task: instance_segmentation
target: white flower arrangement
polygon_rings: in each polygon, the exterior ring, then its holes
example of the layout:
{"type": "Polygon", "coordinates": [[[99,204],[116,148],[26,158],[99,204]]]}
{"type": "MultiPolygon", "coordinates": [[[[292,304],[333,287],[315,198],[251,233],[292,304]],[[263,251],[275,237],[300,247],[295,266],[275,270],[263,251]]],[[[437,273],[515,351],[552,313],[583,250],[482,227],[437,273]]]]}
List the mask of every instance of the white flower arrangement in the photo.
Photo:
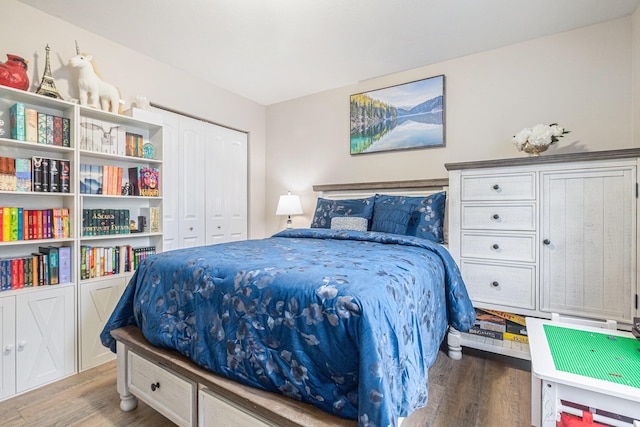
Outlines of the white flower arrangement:
{"type": "Polygon", "coordinates": [[[570,132],[561,127],[556,123],[548,125],[538,124],[530,128],[525,128],[520,131],[513,137],[513,141],[520,152],[523,151],[524,146],[528,143],[529,145],[537,147],[546,147],[558,141],[559,138],[570,132]]]}

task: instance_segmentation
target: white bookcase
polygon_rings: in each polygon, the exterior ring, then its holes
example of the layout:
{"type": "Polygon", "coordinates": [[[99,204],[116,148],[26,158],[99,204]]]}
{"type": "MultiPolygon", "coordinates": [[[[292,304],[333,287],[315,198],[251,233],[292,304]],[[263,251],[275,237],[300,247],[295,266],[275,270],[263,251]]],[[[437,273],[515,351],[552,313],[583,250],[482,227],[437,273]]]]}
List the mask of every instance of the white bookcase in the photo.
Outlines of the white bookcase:
{"type": "Polygon", "coordinates": [[[44,246],[71,247],[71,272],[69,281],[58,285],[30,287],[0,291],[0,343],[2,347],[0,369],[0,400],[2,400],[112,359],[114,355],[99,343],[99,334],[133,272],[82,279],[80,273],[82,246],[105,247],[130,245],[134,247],[155,247],[156,252],[162,252],[162,126],[158,123],[83,107],[76,104],[6,87],[0,85],[0,118],[4,123],[0,127],[4,132],[0,137],[0,157],[30,159],[34,157],[67,160],[70,167],[69,193],[0,191],[0,207],[20,207],[24,209],[37,210],[63,208],[69,211],[69,238],[0,241],[0,259],[26,257],[44,246]],[[120,167],[124,169],[123,183],[128,181],[128,168],[140,166],[159,169],[160,195],[155,197],[122,195],[82,194],[80,188],[80,164],[107,165],[120,167]],[[151,158],[139,158],[111,152],[97,152],[79,146],[82,133],[81,119],[98,120],[116,125],[124,131],[141,135],[144,142],[153,145],[155,155],[151,158]],[[70,125],[68,147],[13,139],[10,132],[11,126],[10,108],[17,103],[22,103],[28,109],[67,119],[70,125]],[[157,208],[159,231],[150,232],[148,222],[146,231],[138,233],[83,236],[82,221],[83,209],[127,209],[134,220],[141,215],[148,217],[150,208],[157,208]],[[41,350],[53,346],[41,355],[41,350]]]}

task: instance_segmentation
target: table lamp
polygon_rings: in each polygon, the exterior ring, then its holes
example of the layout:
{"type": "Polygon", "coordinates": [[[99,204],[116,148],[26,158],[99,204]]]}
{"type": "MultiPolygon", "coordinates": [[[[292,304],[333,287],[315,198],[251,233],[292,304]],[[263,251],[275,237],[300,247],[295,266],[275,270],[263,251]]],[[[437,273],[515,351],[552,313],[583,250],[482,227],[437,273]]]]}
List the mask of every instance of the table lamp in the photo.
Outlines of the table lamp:
{"type": "Polygon", "coordinates": [[[276,212],[276,215],[286,215],[288,216],[286,229],[292,228],[292,224],[291,215],[299,215],[303,213],[299,196],[295,195],[292,195],[290,190],[287,195],[282,195],[280,196],[276,212]]]}

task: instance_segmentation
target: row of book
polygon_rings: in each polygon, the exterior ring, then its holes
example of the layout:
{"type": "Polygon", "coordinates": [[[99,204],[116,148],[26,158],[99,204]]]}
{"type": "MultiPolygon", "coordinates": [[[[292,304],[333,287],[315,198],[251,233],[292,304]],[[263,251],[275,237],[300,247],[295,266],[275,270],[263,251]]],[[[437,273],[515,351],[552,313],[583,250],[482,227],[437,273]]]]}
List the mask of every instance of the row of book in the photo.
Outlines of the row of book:
{"type": "Polygon", "coordinates": [[[123,168],[109,165],[98,165],[80,164],[80,192],[84,194],[122,195],[123,173],[123,168]]]}
{"type": "Polygon", "coordinates": [[[144,247],[133,247],[129,245],[106,247],[95,247],[82,245],[80,254],[81,258],[80,275],[81,280],[83,280],[135,271],[142,260],[156,253],[156,246],[144,247]]]}
{"type": "Polygon", "coordinates": [[[510,340],[528,344],[528,339],[526,327],[526,321],[524,317],[516,314],[500,311],[482,308],[475,308],[476,314],[476,321],[474,325],[468,332],[471,334],[490,338],[498,340],[510,340]]]}
{"type": "Polygon", "coordinates": [[[20,289],[30,287],[63,284],[71,281],[71,247],[61,247],[49,246],[47,247],[39,247],[38,252],[29,256],[21,257],[0,259],[0,291],[20,289]]]}
{"type": "Polygon", "coordinates": [[[70,119],[37,111],[37,110],[25,107],[23,103],[18,102],[10,108],[10,130],[11,138],[20,141],[34,142],[36,143],[66,147],[70,147],[70,119]]]}
{"type": "Polygon", "coordinates": [[[98,165],[80,164],[80,193],[85,194],[125,195],[146,196],[159,196],[159,170],[156,168],[143,166],[128,168],[128,190],[123,189],[123,168],[105,165],[98,165]]]}
{"type": "Polygon", "coordinates": [[[40,210],[26,209],[19,207],[0,207],[0,241],[10,241],[69,238],[71,235],[69,208],[56,208],[40,210]]]}
{"type": "Polygon", "coordinates": [[[82,226],[82,236],[94,236],[116,234],[129,234],[131,230],[130,223],[130,211],[126,209],[83,209],[82,226]]]}
{"type": "Polygon", "coordinates": [[[138,134],[127,132],[124,126],[114,124],[103,120],[81,117],[80,120],[80,149],[90,151],[123,156],[144,157],[144,141],[143,136],[138,134]]]}
{"type": "Polygon", "coordinates": [[[39,157],[33,157],[29,159],[5,157],[0,157],[0,190],[5,191],[32,192],[70,193],[70,161],[63,159],[54,159],[39,157]]]}

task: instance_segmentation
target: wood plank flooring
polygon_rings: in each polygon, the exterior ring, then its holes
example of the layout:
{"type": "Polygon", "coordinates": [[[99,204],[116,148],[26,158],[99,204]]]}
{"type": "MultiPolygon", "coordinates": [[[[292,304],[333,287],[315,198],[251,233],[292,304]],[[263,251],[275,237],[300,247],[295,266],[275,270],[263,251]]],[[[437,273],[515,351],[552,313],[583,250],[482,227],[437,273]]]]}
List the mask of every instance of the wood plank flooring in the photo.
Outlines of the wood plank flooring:
{"type": "MultiPolygon", "coordinates": [[[[530,426],[530,362],[490,354],[465,348],[462,360],[454,361],[441,351],[436,362],[429,372],[429,401],[427,406],[417,411],[404,421],[401,427],[496,427],[505,426],[513,427],[530,426]]],[[[30,426],[71,426],[116,427],[134,426],[149,427],[174,426],[171,422],[140,401],[137,409],[126,413],[119,409],[119,396],[116,390],[116,373],[115,362],[111,362],[0,403],[0,425],[7,427],[30,426]]]]}

